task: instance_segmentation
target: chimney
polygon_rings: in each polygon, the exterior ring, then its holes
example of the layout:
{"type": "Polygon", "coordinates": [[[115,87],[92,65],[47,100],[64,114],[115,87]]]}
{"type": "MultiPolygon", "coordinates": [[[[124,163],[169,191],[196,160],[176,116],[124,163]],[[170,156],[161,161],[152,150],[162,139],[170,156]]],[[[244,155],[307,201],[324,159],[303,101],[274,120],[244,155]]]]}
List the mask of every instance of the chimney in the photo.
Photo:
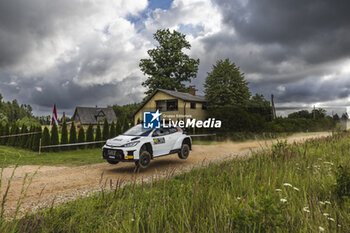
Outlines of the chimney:
{"type": "Polygon", "coordinates": [[[189,90],[189,94],[194,95],[195,97],[196,93],[196,89],[192,86],[190,86],[189,90]]]}

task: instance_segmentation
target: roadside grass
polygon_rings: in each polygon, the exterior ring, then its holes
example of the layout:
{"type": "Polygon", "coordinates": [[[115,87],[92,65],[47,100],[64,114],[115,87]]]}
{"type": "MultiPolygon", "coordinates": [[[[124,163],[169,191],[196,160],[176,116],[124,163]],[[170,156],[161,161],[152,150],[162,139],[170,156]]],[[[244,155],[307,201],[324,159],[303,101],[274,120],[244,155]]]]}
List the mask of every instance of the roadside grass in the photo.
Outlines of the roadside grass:
{"type": "Polygon", "coordinates": [[[6,167],[10,165],[43,165],[52,166],[56,165],[73,166],[78,166],[92,164],[100,163],[104,162],[101,158],[101,149],[98,148],[94,149],[78,150],[71,151],[51,152],[42,152],[40,155],[36,152],[31,151],[17,148],[5,146],[0,146],[0,159],[2,166],[6,167]]]}
{"type": "Polygon", "coordinates": [[[279,141],[268,150],[255,154],[249,158],[232,160],[202,168],[194,169],[187,173],[147,183],[131,183],[121,187],[121,181],[106,180],[101,182],[111,187],[110,192],[103,188],[99,193],[32,214],[28,213],[23,219],[4,222],[0,227],[0,231],[27,232],[323,232],[350,232],[350,205],[349,198],[339,196],[335,191],[350,183],[350,176],[337,175],[338,166],[350,164],[350,135],[336,135],[325,138],[308,140],[303,144],[288,145],[285,141],[279,141]]]}

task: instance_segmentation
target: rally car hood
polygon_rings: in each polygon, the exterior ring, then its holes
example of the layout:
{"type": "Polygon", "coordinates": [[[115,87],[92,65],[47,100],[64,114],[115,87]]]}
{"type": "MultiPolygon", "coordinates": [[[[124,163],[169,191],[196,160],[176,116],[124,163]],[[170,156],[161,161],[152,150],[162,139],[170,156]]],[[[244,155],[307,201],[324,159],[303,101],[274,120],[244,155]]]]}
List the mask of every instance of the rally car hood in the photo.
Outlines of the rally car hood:
{"type": "Polygon", "coordinates": [[[127,143],[130,142],[137,140],[141,138],[140,136],[132,136],[124,135],[120,135],[114,138],[110,139],[107,140],[106,145],[109,146],[117,147],[122,146],[127,143]]]}

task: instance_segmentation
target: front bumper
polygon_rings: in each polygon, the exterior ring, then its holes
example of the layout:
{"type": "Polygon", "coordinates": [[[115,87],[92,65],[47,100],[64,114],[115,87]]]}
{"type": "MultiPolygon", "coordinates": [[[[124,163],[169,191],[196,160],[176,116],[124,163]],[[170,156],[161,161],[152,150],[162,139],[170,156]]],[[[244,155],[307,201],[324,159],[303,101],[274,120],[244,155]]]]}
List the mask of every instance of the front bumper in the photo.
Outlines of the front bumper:
{"type": "Polygon", "coordinates": [[[113,161],[124,162],[134,162],[132,161],[138,160],[138,153],[137,149],[133,148],[118,147],[114,147],[104,146],[102,149],[102,159],[105,159],[113,161]]]}

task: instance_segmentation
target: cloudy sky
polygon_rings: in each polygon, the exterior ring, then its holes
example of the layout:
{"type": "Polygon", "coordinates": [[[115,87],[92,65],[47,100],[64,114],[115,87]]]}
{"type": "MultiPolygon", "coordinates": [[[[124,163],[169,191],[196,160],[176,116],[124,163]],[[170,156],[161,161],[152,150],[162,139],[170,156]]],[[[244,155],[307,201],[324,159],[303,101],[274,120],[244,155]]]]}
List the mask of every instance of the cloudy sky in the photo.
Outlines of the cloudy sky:
{"type": "Polygon", "coordinates": [[[334,1],[330,0],[308,1],[284,0],[172,0],[62,0],[58,1],[40,0],[0,0],[0,91],[6,100],[16,99],[21,103],[30,103],[36,115],[51,113],[53,104],[56,103],[59,113],[65,112],[71,114],[76,106],[102,106],[137,102],[142,99],[144,90],[140,85],[145,79],[138,66],[140,59],[148,57],[146,51],[156,45],[151,35],[158,29],[168,28],[177,30],[185,34],[193,47],[187,52],[194,58],[200,58],[200,65],[197,78],[193,82],[201,94],[206,76],[218,59],[229,58],[238,65],[245,74],[252,92],[264,94],[268,99],[272,92],[275,96],[275,100],[279,106],[350,106],[350,7],[350,2],[345,0],[334,1]]]}

